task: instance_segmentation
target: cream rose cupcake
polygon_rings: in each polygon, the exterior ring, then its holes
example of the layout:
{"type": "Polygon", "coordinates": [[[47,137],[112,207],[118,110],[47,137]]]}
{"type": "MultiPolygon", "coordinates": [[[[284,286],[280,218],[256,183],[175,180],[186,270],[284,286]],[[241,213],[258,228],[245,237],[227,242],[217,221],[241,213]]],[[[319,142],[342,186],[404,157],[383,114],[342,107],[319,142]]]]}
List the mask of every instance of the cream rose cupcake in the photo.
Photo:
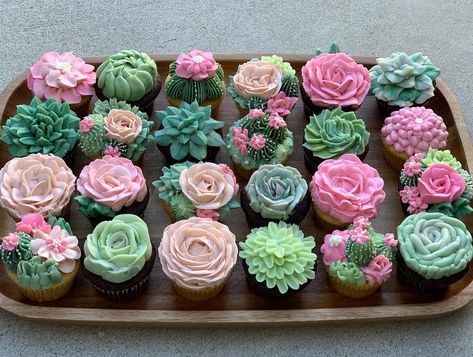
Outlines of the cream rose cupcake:
{"type": "Polygon", "coordinates": [[[230,277],[237,260],[238,249],[236,243],[236,238],[226,225],[205,218],[193,217],[188,219],[177,222],[166,227],[159,248],[159,255],[164,273],[169,278],[176,293],[186,299],[193,301],[202,301],[210,299],[217,295],[224,287],[230,277]]]}
{"type": "Polygon", "coordinates": [[[22,158],[15,158],[7,162],[5,166],[0,170],[0,204],[16,222],[24,216],[31,213],[38,213],[45,217],[50,215],[59,216],[68,216],[70,207],[70,199],[74,191],[76,178],[69,167],[65,164],[64,160],[56,156],[39,154],[32,154],[22,158]]]}

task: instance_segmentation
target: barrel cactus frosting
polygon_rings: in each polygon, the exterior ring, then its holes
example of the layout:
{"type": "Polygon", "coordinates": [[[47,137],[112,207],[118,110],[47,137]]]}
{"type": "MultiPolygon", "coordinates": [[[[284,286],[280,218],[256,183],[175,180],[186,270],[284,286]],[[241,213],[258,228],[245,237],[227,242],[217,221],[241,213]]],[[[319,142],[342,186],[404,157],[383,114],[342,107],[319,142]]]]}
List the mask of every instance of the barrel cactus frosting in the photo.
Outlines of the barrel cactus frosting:
{"type": "Polygon", "coordinates": [[[324,110],[318,115],[312,115],[309,122],[304,129],[304,135],[305,143],[302,145],[313,153],[313,155],[323,159],[336,158],[346,153],[352,153],[358,155],[362,155],[369,143],[370,134],[367,130],[363,119],[357,118],[354,112],[345,112],[339,107],[333,110],[324,110]]]}
{"type": "Polygon", "coordinates": [[[457,219],[440,213],[435,213],[424,212],[407,217],[398,228],[399,249],[402,257],[407,266],[414,271],[427,279],[438,279],[452,275],[464,270],[472,259],[473,254],[472,237],[464,223],[457,219]]]}
{"type": "Polygon", "coordinates": [[[88,235],[84,244],[84,251],[85,255],[84,264],[85,268],[90,272],[99,276],[104,280],[113,283],[122,283],[136,276],[143,268],[146,262],[151,258],[152,252],[152,247],[146,223],[136,215],[124,214],[115,216],[112,221],[105,221],[98,224],[92,233],[88,235]]]}
{"type": "Polygon", "coordinates": [[[434,85],[433,81],[440,75],[440,69],[434,66],[428,57],[419,52],[412,55],[408,55],[403,52],[394,52],[389,57],[377,59],[377,64],[370,69],[371,83],[371,91],[376,98],[392,106],[407,107],[423,104],[430,98],[434,96],[434,85]]]}
{"type": "Polygon", "coordinates": [[[134,102],[139,100],[153,89],[158,75],[156,64],[146,53],[140,52],[133,50],[123,50],[113,55],[100,65],[97,70],[97,84],[103,93],[108,98],[115,98],[120,101],[134,102]]]}
{"type": "Polygon", "coordinates": [[[68,103],[59,103],[54,99],[49,99],[43,102],[38,98],[34,97],[29,105],[18,105],[17,110],[15,115],[7,120],[3,128],[4,133],[0,136],[0,140],[7,144],[11,155],[17,157],[22,157],[33,153],[52,154],[56,156],[63,157],[74,148],[78,138],[79,122],[79,118],[70,108],[68,103]]]}
{"type": "Polygon", "coordinates": [[[19,262],[23,260],[29,260],[33,255],[30,244],[31,240],[31,236],[22,232],[14,232],[16,233],[11,233],[6,236],[2,238],[1,253],[1,257],[7,269],[11,271],[16,272],[19,262]]]}

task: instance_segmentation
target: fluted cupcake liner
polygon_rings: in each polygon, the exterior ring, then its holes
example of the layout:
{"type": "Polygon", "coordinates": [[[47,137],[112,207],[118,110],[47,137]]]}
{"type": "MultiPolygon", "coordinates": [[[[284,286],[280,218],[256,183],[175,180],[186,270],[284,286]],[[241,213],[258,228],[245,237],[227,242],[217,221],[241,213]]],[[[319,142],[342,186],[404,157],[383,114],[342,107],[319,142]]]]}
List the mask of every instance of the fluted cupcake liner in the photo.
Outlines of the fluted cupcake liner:
{"type": "Polygon", "coordinates": [[[409,157],[406,153],[400,152],[395,151],[394,147],[391,145],[387,145],[384,136],[382,136],[383,148],[383,152],[385,160],[390,167],[399,172],[401,171],[404,165],[404,164],[409,157]]]}
{"type": "Polygon", "coordinates": [[[379,284],[371,284],[365,283],[364,285],[360,286],[352,284],[348,284],[341,282],[338,278],[334,277],[330,274],[327,273],[330,284],[334,290],[343,295],[348,297],[355,298],[360,298],[368,296],[377,291],[380,286],[379,284]]]}
{"type": "Polygon", "coordinates": [[[204,301],[212,299],[214,297],[223,290],[223,289],[232,275],[232,271],[230,271],[225,279],[216,285],[197,290],[183,287],[172,281],[172,286],[175,292],[184,299],[196,302],[204,301]]]}
{"type": "Polygon", "coordinates": [[[321,228],[324,232],[331,232],[335,230],[343,230],[347,228],[350,224],[344,224],[335,219],[331,217],[327,214],[323,212],[316,206],[314,202],[312,202],[313,214],[314,220],[317,226],[321,228]]]}

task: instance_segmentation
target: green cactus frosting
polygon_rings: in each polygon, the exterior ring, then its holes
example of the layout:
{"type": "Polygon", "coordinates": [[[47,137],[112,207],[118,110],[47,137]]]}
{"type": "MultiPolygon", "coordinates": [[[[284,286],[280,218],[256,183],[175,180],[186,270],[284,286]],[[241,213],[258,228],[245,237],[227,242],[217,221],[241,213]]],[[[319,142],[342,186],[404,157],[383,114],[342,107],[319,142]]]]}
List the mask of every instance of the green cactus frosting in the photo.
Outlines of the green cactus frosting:
{"type": "Polygon", "coordinates": [[[189,155],[198,160],[203,160],[207,155],[207,146],[219,147],[225,144],[221,136],[216,130],[224,127],[224,122],[215,120],[211,118],[211,106],[200,107],[198,103],[195,101],[190,104],[181,101],[179,108],[168,106],[166,111],[157,111],[156,114],[162,125],[162,129],[155,131],[155,138],[158,145],[166,147],[169,146],[172,158],[176,160],[182,160],[189,155]]]}
{"type": "Polygon", "coordinates": [[[20,232],[10,234],[18,236],[18,245],[12,250],[8,250],[4,248],[0,248],[1,252],[1,257],[3,262],[8,269],[13,272],[17,272],[17,267],[20,262],[25,260],[29,260],[33,255],[30,244],[32,237],[24,233],[20,232]]]}
{"type": "Polygon", "coordinates": [[[329,274],[338,279],[343,283],[351,285],[355,285],[362,286],[366,283],[365,277],[363,272],[355,263],[351,262],[340,262],[340,261],[331,264],[328,269],[329,274]]]}
{"type": "Polygon", "coordinates": [[[315,278],[314,266],[317,257],[312,251],[315,246],[314,238],[310,236],[306,237],[297,225],[289,225],[284,222],[277,223],[272,222],[266,227],[253,229],[244,242],[239,243],[241,250],[239,254],[248,266],[248,272],[255,276],[256,280],[261,283],[265,283],[269,289],[277,287],[280,293],[284,294],[290,289],[296,290],[302,285],[315,278]]]}
{"type": "Polygon", "coordinates": [[[80,131],[79,136],[79,145],[84,154],[89,158],[93,158],[102,155],[106,142],[105,136],[104,117],[100,114],[92,114],[83,119],[87,120],[90,119],[93,123],[93,127],[87,132],[80,131]]]}
{"type": "Polygon", "coordinates": [[[169,199],[169,204],[172,212],[176,220],[180,220],[187,219],[196,215],[196,209],[194,205],[181,193],[173,196],[169,199]]]}
{"type": "Polygon", "coordinates": [[[66,230],[71,236],[74,235],[72,229],[70,225],[64,218],[60,217],[60,218],[53,216],[49,216],[47,221],[50,226],[58,226],[62,229],[66,230]]]}
{"type": "Polygon", "coordinates": [[[399,247],[401,255],[408,267],[427,279],[438,279],[455,274],[463,270],[471,260],[473,255],[472,237],[463,222],[455,218],[439,213],[422,212],[414,215],[408,216],[398,227],[398,233],[399,247]]]}
{"type": "Polygon", "coordinates": [[[58,269],[59,263],[51,259],[44,259],[38,256],[34,256],[29,260],[22,261],[18,264],[16,277],[19,285],[26,288],[37,290],[42,289],[46,289],[57,283],[61,282],[63,278],[62,274],[58,269]]]}
{"type": "Polygon", "coordinates": [[[77,203],[79,207],[79,211],[83,213],[86,217],[90,218],[94,218],[104,216],[112,218],[116,216],[116,212],[109,207],[96,202],[89,198],[82,195],[78,195],[73,198],[77,203]]]}
{"type": "Polygon", "coordinates": [[[110,57],[97,68],[97,84],[107,98],[115,98],[120,101],[125,101],[132,102],[137,101],[152,90],[157,79],[157,70],[156,63],[147,54],[133,50],[123,50],[110,57]]]}
{"type": "Polygon", "coordinates": [[[250,207],[256,212],[260,213],[262,217],[269,219],[287,220],[293,212],[295,208],[304,198],[308,189],[307,183],[297,169],[290,167],[286,167],[280,164],[274,165],[262,165],[251,177],[245,189],[250,202],[250,207]]]}
{"type": "Polygon", "coordinates": [[[346,254],[349,261],[354,263],[359,266],[364,266],[368,264],[372,260],[376,254],[376,248],[374,244],[372,238],[363,243],[358,243],[354,242],[350,236],[346,243],[346,254]]]}
{"type": "Polygon", "coordinates": [[[417,104],[422,104],[428,99],[434,96],[434,88],[433,81],[440,75],[440,69],[434,66],[430,60],[420,52],[409,56],[403,52],[393,52],[390,57],[377,59],[377,64],[370,69],[371,83],[371,90],[378,100],[384,101],[393,106],[408,107],[417,104]]]}
{"type": "Polygon", "coordinates": [[[16,114],[7,121],[3,128],[4,133],[0,136],[0,140],[7,144],[11,155],[17,157],[23,157],[33,153],[49,154],[53,154],[59,157],[63,157],[74,148],[78,138],[79,120],[77,116],[70,108],[68,103],[59,103],[53,99],[49,99],[43,102],[39,98],[34,97],[29,105],[18,105],[16,114]]]}
{"type": "Polygon", "coordinates": [[[313,155],[323,159],[336,158],[346,153],[352,153],[360,156],[365,150],[369,142],[370,135],[366,128],[364,121],[356,117],[355,112],[344,112],[340,107],[333,110],[324,110],[318,115],[314,115],[310,117],[310,122],[305,126],[304,133],[305,142],[303,146],[311,151],[313,155]]]}
{"type": "Polygon", "coordinates": [[[462,168],[461,163],[451,154],[450,150],[439,150],[430,148],[420,161],[423,168],[426,168],[432,165],[437,163],[441,163],[446,164],[457,170],[462,168]]]}
{"type": "Polygon", "coordinates": [[[330,46],[327,52],[324,51],[320,48],[317,49],[315,53],[316,56],[320,55],[324,53],[328,53],[332,54],[333,53],[337,53],[341,52],[339,45],[335,42],[333,42],[330,46]]]}

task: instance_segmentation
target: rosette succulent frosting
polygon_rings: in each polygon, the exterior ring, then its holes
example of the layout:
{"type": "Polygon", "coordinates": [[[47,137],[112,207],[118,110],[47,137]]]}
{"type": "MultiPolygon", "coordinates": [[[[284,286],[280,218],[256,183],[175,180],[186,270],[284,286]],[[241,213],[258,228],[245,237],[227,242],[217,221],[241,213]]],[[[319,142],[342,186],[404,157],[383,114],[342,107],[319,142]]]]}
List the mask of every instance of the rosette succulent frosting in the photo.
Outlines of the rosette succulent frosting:
{"type": "Polygon", "coordinates": [[[36,290],[49,288],[54,284],[61,282],[63,280],[63,276],[58,268],[58,263],[52,259],[43,259],[38,256],[35,256],[30,259],[21,261],[18,265],[16,275],[18,284],[23,287],[36,290]]]}
{"type": "Polygon", "coordinates": [[[0,140],[7,144],[11,156],[22,157],[33,153],[52,154],[63,158],[67,153],[73,149],[77,141],[79,126],[79,118],[70,108],[68,103],[59,103],[53,99],[49,99],[43,102],[38,98],[34,97],[29,105],[18,105],[17,110],[15,115],[7,120],[5,125],[2,127],[4,132],[1,136],[0,140]]]}

